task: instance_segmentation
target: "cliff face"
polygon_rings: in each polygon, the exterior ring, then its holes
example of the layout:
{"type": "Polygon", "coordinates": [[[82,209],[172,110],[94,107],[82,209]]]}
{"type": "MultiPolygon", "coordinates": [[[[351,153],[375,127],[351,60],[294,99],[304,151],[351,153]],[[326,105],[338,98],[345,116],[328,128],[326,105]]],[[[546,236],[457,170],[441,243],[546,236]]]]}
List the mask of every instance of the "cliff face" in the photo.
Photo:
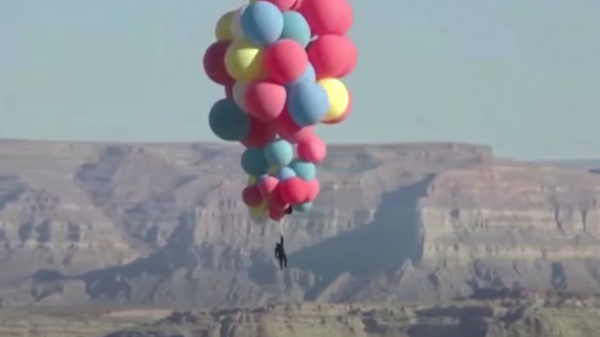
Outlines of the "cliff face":
{"type": "Polygon", "coordinates": [[[314,208],[308,214],[296,214],[285,224],[286,244],[291,268],[283,273],[277,270],[272,256],[279,225],[272,223],[263,229],[249,222],[240,194],[246,179],[238,165],[241,148],[211,144],[145,145],[0,141],[0,296],[3,304],[66,304],[111,303],[176,305],[184,307],[263,304],[285,300],[305,300],[338,302],[408,300],[421,300],[465,295],[480,287],[522,285],[527,287],[598,291],[600,275],[596,243],[600,222],[596,200],[600,186],[600,177],[583,169],[536,165],[495,158],[488,147],[463,144],[407,144],[368,146],[333,146],[328,159],[318,171],[323,190],[314,208]]]}

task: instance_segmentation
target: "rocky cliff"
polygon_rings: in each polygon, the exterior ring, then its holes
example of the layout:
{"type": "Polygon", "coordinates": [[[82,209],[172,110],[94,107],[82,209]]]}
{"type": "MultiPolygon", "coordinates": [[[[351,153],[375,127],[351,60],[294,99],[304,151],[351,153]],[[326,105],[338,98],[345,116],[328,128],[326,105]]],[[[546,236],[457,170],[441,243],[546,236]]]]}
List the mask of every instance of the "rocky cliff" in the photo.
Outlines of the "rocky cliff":
{"type": "Polygon", "coordinates": [[[239,167],[240,147],[212,144],[113,144],[0,141],[0,275],[0,298],[3,305],[32,304],[44,305],[106,303],[169,305],[183,307],[250,306],[286,301],[350,302],[418,301],[467,295],[480,288],[519,285],[530,288],[593,292],[600,290],[599,228],[600,220],[596,200],[600,193],[600,175],[575,167],[525,163],[495,157],[489,147],[464,144],[411,144],[331,146],[328,159],[319,170],[323,190],[312,212],[296,215],[284,225],[291,269],[279,273],[271,254],[279,226],[270,223],[264,230],[250,223],[239,195],[246,179],[239,167]]]}

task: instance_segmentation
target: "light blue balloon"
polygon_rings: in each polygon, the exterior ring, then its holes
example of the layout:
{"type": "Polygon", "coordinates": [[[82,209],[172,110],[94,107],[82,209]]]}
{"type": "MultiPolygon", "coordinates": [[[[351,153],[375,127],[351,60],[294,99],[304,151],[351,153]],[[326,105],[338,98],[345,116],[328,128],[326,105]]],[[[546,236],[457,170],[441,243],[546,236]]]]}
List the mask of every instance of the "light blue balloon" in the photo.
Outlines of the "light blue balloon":
{"type": "Polygon", "coordinates": [[[267,46],[279,40],[284,28],[284,20],[283,15],[279,8],[270,2],[262,1],[257,1],[247,6],[240,18],[241,27],[244,34],[249,41],[260,46],[267,46]]]}
{"type": "Polygon", "coordinates": [[[303,213],[309,210],[312,206],[312,202],[308,202],[304,203],[296,205],[293,206],[293,210],[298,212],[303,213]]]}
{"type": "Polygon", "coordinates": [[[274,165],[281,167],[288,166],[292,162],[294,155],[294,149],[291,143],[285,140],[281,139],[275,139],[268,144],[265,148],[264,152],[267,160],[269,164],[274,165]]]}
{"type": "Polygon", "coordinates": [[[322,87],[315,83],[307,82],[302,82],[291,87],[289,91],[287,104],[291,117],[298,125],[302,127],[314,125],[322,121],[326,115],[329,108],[329,98],[327,92],[322,87]]]}
{"type": "Polygon", "coordinates": [[[241,157],[241,165],[243,169],[246,173],[250,175],[259,176],[264,175],[268,171],[269,165],[266,159],[264,154],[264,150],[260,148],[247,148],[243,153],[241,157]]]}
{"type": "Polygon", "coordinates": [[[248,114],[244,113],[232,99],[225,98],[216,102],[212,107],[209,113],[209,125],[214,134],[221,139],[227,141],[240,141],[244,139],[248,136],[250,128],[250,121],[248,114]]]}
{"type": "Polygon", "coordinates": [[[295,173],[299,177],[306,181],[312,180],[316,178],[317,172],[316,167],[313,163],[305,161],[299,160],[294,160],[289,166],[295,173]]]}
{"type": "Polygon", "coordinates": [[[293,82],[285,85],[287,89],[289,89],[298,84],[306,82],[311,83],[315,83],[316,81],[316,73],[314,67],[309,62],[303,75],[293,82]]]}
{"type": "Polygon", "coordinates": [[[297,176],[297,175],[292,168],[288,167],[283,167],[279,169],[277,173],[277,177],[280,181],[284,181],[292,178],[297,176]]]}
{"type": "Polygon", "coordinates": [[[309,43],[311,39],[311,30],[309,25],[307,21],[302,14],[296,11],[287,11],[283,13],[283,24],[284,22],[282,33],[280,39],[291,39],[297,42],[306,48],[309,43]]]}

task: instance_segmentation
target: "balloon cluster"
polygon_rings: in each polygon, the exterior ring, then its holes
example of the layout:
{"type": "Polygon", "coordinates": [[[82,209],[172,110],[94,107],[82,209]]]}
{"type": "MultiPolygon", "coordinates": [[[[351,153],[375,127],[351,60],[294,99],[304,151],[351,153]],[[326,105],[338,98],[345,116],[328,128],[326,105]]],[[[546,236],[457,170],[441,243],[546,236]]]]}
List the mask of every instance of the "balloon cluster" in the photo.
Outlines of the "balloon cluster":
{"type": "Polygon", "coordinates": [[[354,44],[346,35],[352,25],[353,17],[352,9],[347,0],[250,0],[250,3],[223,15],[218,21],[215,32],[217,40],[206,51],[203,62],[206,74],[213,81],[225,87],[226,97],[216,102],[210,110],[209,123],[214,134],[225,141],[241,142],[246,148],[241,158],[241,166],[249,176],[248,186],[242,192],[243,201],[250,209],[251,218],[257,222],[284,219],[288,206],[299,212],[307,211],[319,194],[320,186],[316,176],[316,166],[326,158],[326,145],[313,131],[317,124],[336,124],[346,120],[352,108],[352,94],[340,79],[354,71],[357,61],[357,50],[354,44]]]}

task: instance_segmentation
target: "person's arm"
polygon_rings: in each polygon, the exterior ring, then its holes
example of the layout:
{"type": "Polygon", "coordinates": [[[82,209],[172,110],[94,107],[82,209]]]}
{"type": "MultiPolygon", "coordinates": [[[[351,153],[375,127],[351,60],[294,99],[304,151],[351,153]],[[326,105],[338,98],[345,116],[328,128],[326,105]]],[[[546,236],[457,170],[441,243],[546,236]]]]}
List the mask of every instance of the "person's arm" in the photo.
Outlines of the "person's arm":
{"type": "Polygon", "coordinates": [[[283,235],[280,235],[280,243],[282,247],[284,243],[284,239],[283,235]]]}
{"type": "Polygon", "coordinates": [[[278,260],[279,256],[279,253],[277,247],[276,247],[274,251],[275,256],[278,260]]]}

